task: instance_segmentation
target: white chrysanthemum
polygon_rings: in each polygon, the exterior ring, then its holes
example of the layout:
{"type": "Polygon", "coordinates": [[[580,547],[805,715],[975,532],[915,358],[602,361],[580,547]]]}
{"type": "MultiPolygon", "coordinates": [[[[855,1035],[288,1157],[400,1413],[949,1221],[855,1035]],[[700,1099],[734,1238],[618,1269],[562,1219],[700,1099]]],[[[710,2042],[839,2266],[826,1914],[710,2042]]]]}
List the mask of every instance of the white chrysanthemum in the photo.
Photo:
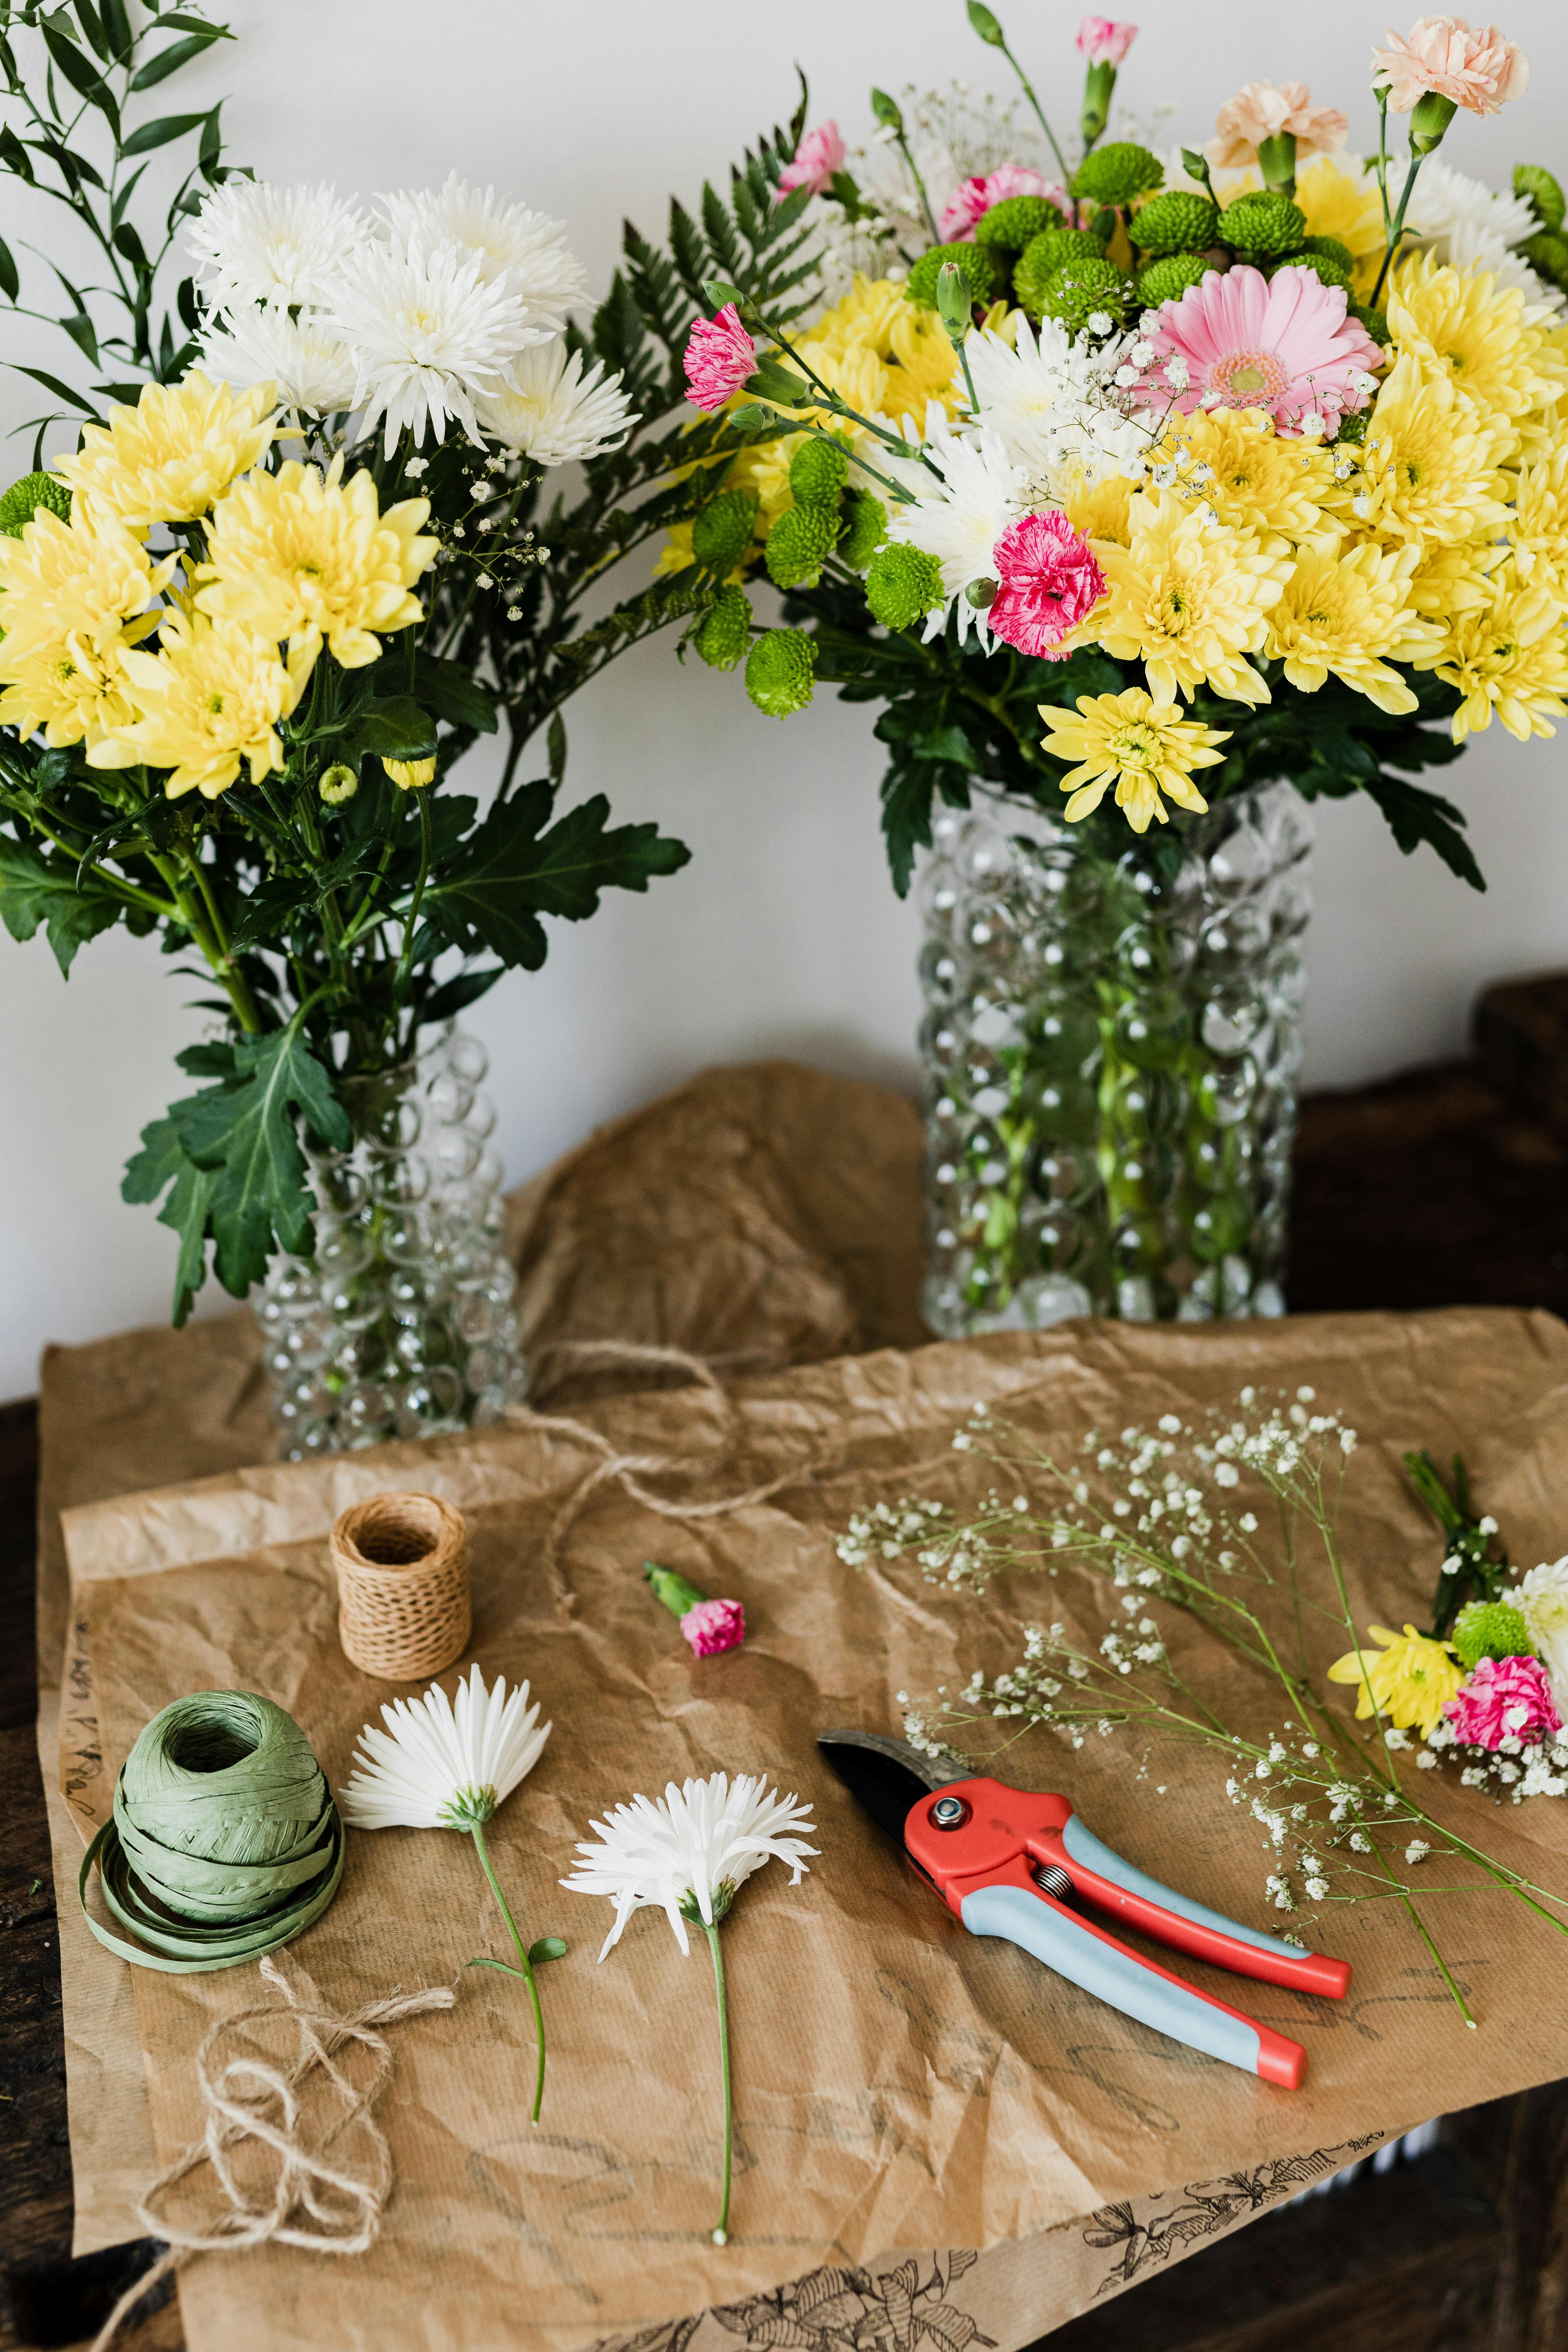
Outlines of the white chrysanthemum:
{"type": "Polygon", "coordinates": [[[1093,348],[1084,337],[1071,338],[1056,321],[1043,320],[1037,338],[1021,316],[1017,320],[1016,346],[991,330],[970,337],[966,348],[975,388],[978,423],[997,436],[1009,457],[1026,472],[1038,498],[1048,499],[1059,471],[1068,466],[1090,468],[1095,479],[1108,470],[1141,465],[1153,440],[1148,419],[1132,411],[1130,391],[1117,383],[1118,372],[1126,373],[1138,336],[1128,333],[1093,348]]]}
{"type": "Polygon", "coordinates": [[[1560,290],[1541,278],[1520,256],[1485,227],[1461,222],[1433,247],[1438,257],[1461,271],[1486,271],[1492,274],[1498,292],[1517,289],[1527,297],[1522,323],[1538,326],[1563,309],[1565,298],[1560,290]]]}
{"type": "Polygon", "coordinates": [[[946,431],[929,435],[925,452],[942,477],[940,485],[922,468],[925,488],[912,504],[900,505],[889,517],[887,538],[916,545],[940,562],[946,604],[927,615],[926,639],[942,635],[950,614],[956,609],[961,640],[973,622],[983,645],[990,640],[985,616],[970,605],[963,592],[971,583],[994,577],[993,551],[998,538],[1026,508],[1026,478],[994,434],[984,429],[963,437],[946,431]]]}
{"type": "Polygon", "coordinates": [[[279,306],[322,306],[331,298],[341,273],[366,239],[366,219],[329,185],[280,187],[233,177],[209,195],[186,235],[208,299],[217,307],[234,309],[257,302],[279,306]]]}
{"type": "Polygon", "coordinates": [[[427,431],[438,445],[454,418],[478,441],[475,400],[500,392],[510,381],[512,363],[526,346],[548,339],[549,331],[531,322],[526,301],[502,280],[486,281],[477,261],[445,248],[427,255],[372,246],[356,254],[352,277],[342,283],[322,322],[341,336],[356,359],[366,433],[382,418],[388,454],[405,428],[421,447],[427,431]]]}
{"type": "Polygon", "coordinates": [[[357,364],[344,344],[305,312],[297,320],[284,309],[253,308],[211,322],[201,346],[201,363],[211,378],[225,380],[237,390],[271,380],[281,405],[296,415],[321,416],[354,406],[358,383],[357,364]]]}
{"type": "Polygon", "coordinates": [[[1567,1555],[1554,1562],[1537,1566],[1525,1575],[1517,1588],[1505,1595],[1521,1612],[1531,1640],[1545,1666],[1561,1713],[1568,1719],[1568,1559],[1567,1555]]]}
{"type": "Polygon", "coordinates": [[[1014,463],[1034,471],[1044,471],[1059,421],[1062,369],[1071,355],[1072,338],[1057,320],[1043,319],[1037,336],[1021,312],[1016,319],[1016,342],[990,329],[969,336],[965,349],[975,394],[977,420],[994,434],[1014,463]]]}
{"type": "Polygon", "coordinates": [[[1510,247],[1533,235],[1538,226],[1531,205],[1524,198],[1499,192],[1453,168],[1434,154],[1426,160],[1417,177],[1406,215],[1406,226],[1426,239],[1447,240],[1463,228],[1480,233],[1510,247]]]}
{"type": "Polygon", "coordinates": [[[767,1789],[762,1776],[738,1775],[732,1783],[723,1772],[668,1786],[663,1799],[655,1802],[639,1794],[591,1825],[600,1843],[578,1843],[579,1867],[560,1884],[572,1891],[607,1897],[616,1905],[616,1921],[598,1956],[602,1961],[637,1907],[663,1908],[684,1954],[689,1949],[684,1916],[710,1927],[726,1913],[740,1885],[773,1857],[791,1867],[793,1885],[805,1873],[805,1856],[817,1852],[792,1832],[815,1830],[808,1807],[767,1789]]]}
{"type": "Polygon", "coordinates": [[[427,257],[443,249],[460,248],[461,257],[477,261],[483,282],[504,285],[526,302],[530,324],[558,332],[570,309],[584,298],[587,283],[584,268],[565,242],[564,225],[514,203],[497,199],[493,188],[473,189],[453,173],[440,191],[405,191],[379,197],[393,246],[427,257]]]}
{"type": "Polygon", "coordinates": [[[546,467],[595,457],[622,445],[637,418],[616,374],[605,380],[603,363],[598,362],[584,375],[582,352],[568,353],[563,341],[525,351],[513,365],[511,384],[476,401],[476,413],[484,436],[546,467]]]}
{"type": "Polygon", "coordinates": [[[502,1677],[488,1691],[477,1663],[467,1681],[459,1682],[455,1705],[436,1683],[418,1700],[396,1700],[381,1709],[386,1731],[364,1726],[355,1750],[356,1771],[341,1791],[344,1821],[359,1829],[442,1827],[468,1830],[489,1818],[534,1766],[552,1727],[538,1724],[539,1702],[531,1703],[527,1680],[509,1695],[502,1677]]]}

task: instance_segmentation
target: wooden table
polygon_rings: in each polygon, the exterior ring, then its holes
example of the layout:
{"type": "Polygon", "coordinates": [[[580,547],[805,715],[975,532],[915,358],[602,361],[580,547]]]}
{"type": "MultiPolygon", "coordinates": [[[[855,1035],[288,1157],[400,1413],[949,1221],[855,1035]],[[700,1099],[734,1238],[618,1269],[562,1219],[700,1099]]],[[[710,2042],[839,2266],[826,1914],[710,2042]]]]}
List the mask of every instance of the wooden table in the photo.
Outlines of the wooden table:
{"type": "MultiPolygon", "coordinates": [[[[1053,2333],[1049,2352],[1568,2352],[1568,2084],[1558,2084],[1443,2119],[1438,2143],[1422,2156],[1276,2212],[1053,2333]]],[[[1542,1307],[1568,1318],[1568,974],[1489,990],[1478,1009],[1476,1056],[1355,1091],[1306,1097],[1298,1147],[1290,1299],[1298,1310],[1500,1304],[1542,1307]]],[[[59,1986],[48,1844],[36,1748],[32,1597],[36,1422],[30,1402],[0,1408],[0,2253],[9,2292],[0,2311],[0,2352],[16,2344],[73,2345],[93,2331],[139,2261],[113,2250],[68,2268],[72,2208],[59,1986]]],[[[175,2352],[178,2306],[170,2301],[123,2341],[127,2352],[175,2352]]]]}

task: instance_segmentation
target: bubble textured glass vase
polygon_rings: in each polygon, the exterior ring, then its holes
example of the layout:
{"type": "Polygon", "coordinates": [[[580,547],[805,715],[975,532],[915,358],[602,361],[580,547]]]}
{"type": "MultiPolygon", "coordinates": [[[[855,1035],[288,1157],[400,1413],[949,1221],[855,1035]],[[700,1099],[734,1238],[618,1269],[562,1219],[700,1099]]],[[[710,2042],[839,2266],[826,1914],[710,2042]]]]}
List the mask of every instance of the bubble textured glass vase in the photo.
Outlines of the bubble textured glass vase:
{"type": "Polygon", "coordinates": [[[314,1257],[277,1257],[257,1298],[282,1454],[293,1459],[482,1425],[522,1395],[525,1383],[514,1303],[515,1274],[502,1245],[501,1165],[489,1143],[494,1108],[476,1090],[488,1065],[478,1041],[449,1028],[416,1060],[376,1075],[338,1082],[356,1138],[349,1152],[310,1155],[316,1202],[314,1257]]]}
{"type": "Polygon", "coordinates": [[[939,820],[921,883],[926,934],[921,961],[929,1223],[924,1319],[942,1337],[1040,1327],[1086,1313],[1139,1320],[1279,1315],[1282,1311],[1290,1162],[1300,1053],[1311,814],[1291,786],[1270,782],[1219,805],[1185,831],[1131,837],[1110,856],[1055,817],[1002,800],[939,820]]]}

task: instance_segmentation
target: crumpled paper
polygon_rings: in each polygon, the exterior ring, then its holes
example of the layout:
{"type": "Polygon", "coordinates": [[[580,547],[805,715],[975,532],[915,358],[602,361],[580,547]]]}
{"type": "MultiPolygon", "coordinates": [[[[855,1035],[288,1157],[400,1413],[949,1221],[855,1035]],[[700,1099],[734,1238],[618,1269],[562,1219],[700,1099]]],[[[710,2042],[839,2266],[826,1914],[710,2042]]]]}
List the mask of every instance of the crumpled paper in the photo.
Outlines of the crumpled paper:
{"type": "MultiPolygon", "coordinates": [[[[818,1360],[737,1382],[728,1456],[714,1456],[724,1405],[695,1386],[595,1398],[576,1410],[630,1453],[704,1455],[700,1477],[667,1488],[707,1498],[792,1469],[797,1482],[737,1516],[672,1523],[601,1487],[548,1569],[543,1532],[596,1457],[520,1414],[511,1427],[324,1463],[242,1471],[68,1512],[65,1530],[100,1759],[81,1757],[72,1801],[90,1817],[142,1722],[179,1691],[233,1683],[269,1695],[305,1726],[334,1786],[383,1696],[338,1648],[327,1530],[347,1500],[415,1483],[454,1501],[469,1519],[477,1656],[489,1675],[529,1675],[556,1727],[536,1771],[496,1818],[490,1844],[525,1931],[567,1936],[571,1954],[543,1972],[552,2063],[542,2129],[526,2125],[531,2022],[510,1979],[467,1975],[455,2013],[409,2025],[386,2115],[401,2180],[374,2256],[338,2266],[270,2250],[194,2265],[179,2290],[192,2352],[521,2345],[548,2352],[625,2335],[680,2352],[694,2313],[714,2342],[844,2344],[882,2313],[892,2340],[962,2346],[979,2333],[1016,2346],[1109,2289],[1426,2116],[1568,2072],[1568,2021],[1540,1988],[1562,1965],[1554,1934],[1499,1898],[1434,1901],[1449,1958],[1481,2023],[1468,2032],[1424,1948],[1390,1905],[1345,1911],[1328,1942],[1356,1969],[1349,2000],[1326,2004],[1182,1960],[1180,1972],[1305,2043],[1312,2069],[1303,2092],[1273,2090],[1121,2018],[1005,1945],[969,1938],[817,1760],[816,1732],[844,1721],[898,1730],[900,1701],[1014,1655],[1019,1622],[1045,1613],[1096,1629],[1105,1606],[1077,1570],[955,1601],[901,1562],[848,1570],[834,1548],[850,1512],[900,1495],[973,1496],[984,1475],[951,1440],[976,1400],[1016,1414],[1053,1444],[1306,1381],[1360,1431],[1342,1522],[1357,1621],[1424,1616],[1439,1545],[1397,1468],[1405,1447],[1459,1448],[1521,1563],[1557,1554],[1568,1516],[1568,1329],[1543,1315],[1459,1310],[1197,1329],[1105,1325],[818,1360]],[[591,1817],[634,1790],[718,1769],[763,1771],[814,1801],[821,1855],[797,1890],[772,1865],[745,1886],[725,1931],[739,2107],[733,2241],[710,2247],[720,2130],[711,1980],[701,1948],[683,1960],[661,1916],[643,1914],[600,1967],[610,1910],[558,1886],[591,1817]],[[698,1662],[640,1582],[648,1557],[746,1606],[745,1648],[698,1662]]],[[[450,1978],[471,1955],[505,1948],[471,1853],[454,1832],[353,1833],[341,1896],[296,1949],[328,2000],[450,1978]]],[[[1266,1926],[1260,1833],[1224,1799],[1222,1763],[1173,1753],[1143,1780],[1126,1736],[1073,1751],[1042,1735],[1006,1752],[1002,1777],[1068,1790],[1091,1827],[1132,1861],[1235,1916],[1266,1926]]],[[[248,1996],[237,1979],[145,1976],[132,1985],[160,2166],[197,2126],[190,2057],[210,2021],[248,1996]]],[[[1550,1801],[1500,1810],[1445,1781],[1440,1799],[1504,1860],[1568,1884],[1568,1818],[1550,1801]]],[[[1185,1662],[1237,1708],[1257,1707],[1242,1670],[1191,1635],[1185,1662]]]]}

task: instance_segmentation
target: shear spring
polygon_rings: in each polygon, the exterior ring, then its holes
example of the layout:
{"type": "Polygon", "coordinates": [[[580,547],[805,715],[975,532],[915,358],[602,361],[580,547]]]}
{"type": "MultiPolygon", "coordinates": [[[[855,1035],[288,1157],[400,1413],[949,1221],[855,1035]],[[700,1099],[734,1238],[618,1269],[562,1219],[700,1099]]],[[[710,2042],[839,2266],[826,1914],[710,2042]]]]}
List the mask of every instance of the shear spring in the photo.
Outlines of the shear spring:
{"type": "Polygon", "coordinates": [[[1036,1884],[1045,1892],[1058,1901],[1068,1902],[1074,1894],[1073,1883],[1066,1871],[1056,1864],[1039,1866],[1034,1873],[1036,1884]]]}

